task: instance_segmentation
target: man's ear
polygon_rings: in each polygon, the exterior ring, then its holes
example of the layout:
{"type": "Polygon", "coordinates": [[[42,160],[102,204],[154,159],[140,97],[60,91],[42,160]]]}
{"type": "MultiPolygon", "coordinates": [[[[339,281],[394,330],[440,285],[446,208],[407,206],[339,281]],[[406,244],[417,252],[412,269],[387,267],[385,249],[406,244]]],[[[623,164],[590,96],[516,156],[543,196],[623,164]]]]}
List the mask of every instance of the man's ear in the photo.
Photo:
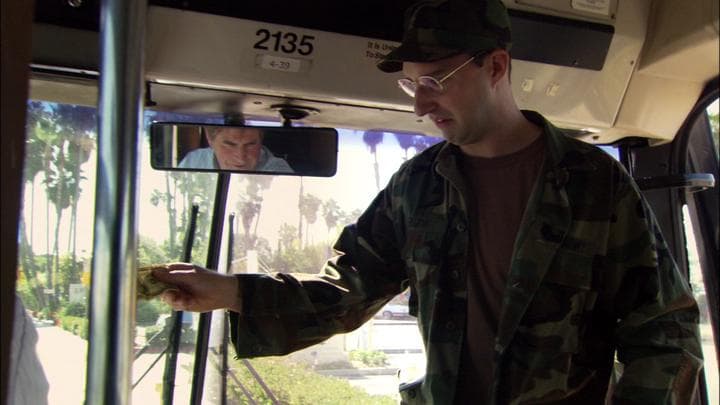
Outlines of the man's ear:
{"type": "Polygon", "coordinates": [[[487,63],[491,70],[491,81],[493,86],[500,82],[507,74],[509,77],[510,60],[510,56],[507,50],[499,49],[494,51],[489,55],[487,59],[487,63]]]}

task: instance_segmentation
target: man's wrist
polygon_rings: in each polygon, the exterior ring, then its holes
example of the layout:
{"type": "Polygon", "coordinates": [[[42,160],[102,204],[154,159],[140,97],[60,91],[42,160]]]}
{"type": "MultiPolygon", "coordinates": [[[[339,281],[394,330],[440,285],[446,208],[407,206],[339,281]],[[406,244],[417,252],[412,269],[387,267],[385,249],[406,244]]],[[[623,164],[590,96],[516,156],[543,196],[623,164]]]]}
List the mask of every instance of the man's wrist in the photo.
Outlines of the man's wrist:
{"type": "Polygon", "coordinates": [[[238,275],[230,275],[231,279],[229,280],[232,286],[230,293],[232,298],[232,303],[227,309],[236,313],[241,314],[242,312],[242,307],[241,284],[238,275]]]}

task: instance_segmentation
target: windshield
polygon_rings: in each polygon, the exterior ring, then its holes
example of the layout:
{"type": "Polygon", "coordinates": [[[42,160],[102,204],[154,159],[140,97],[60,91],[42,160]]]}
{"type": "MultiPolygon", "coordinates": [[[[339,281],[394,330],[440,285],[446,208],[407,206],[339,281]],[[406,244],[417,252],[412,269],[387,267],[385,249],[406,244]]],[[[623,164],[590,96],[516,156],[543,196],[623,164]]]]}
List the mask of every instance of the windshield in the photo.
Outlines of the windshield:
{"type": "MultiPolygon", "coordinates": [[[[320,178],[247,175],[232,176],[226,210],[227,214],[220,269],[232,273],[256,273],[289,272],[316,273],[333,253],[331,246],[343,226],[353,222],[404,161],[440,140],[414,135],[339,129],[338,172],[333,178],[320,178]]],[[[420,377],[425,370],[422,344],[415,320],[407,314],[407,297],[402,295],[393,300],[405,309],[389,315],[383,312],[353,333],[335,336],[319,345],[282,357],[234,360],[234,349],[230,348],[227,367],[227,385],[223,386],[224,320],[222,311],[214,313],[213,319],[204,398],[209,401],[223,388],[229,401],[279,401],[289,403],[336,403],[354,398],[365,398],[364,403],[396,403],[398,382],[420,377]]],[[[157,172],[153,174],[161,187],[165,183],[163,176],[182,183],[187,197],[177,198],[177,209],[187,212],[187,204],[194,202],[202,207],[198,220],[198,241],[192,261],[204,264],[207,247],[206,238],[199,235],[209,227],[210,204],[214,194],[203,187],[214,186],[214,174],[157,172]]],[[[146,223],[148,230],[168,227],[143,221],[141,212],[141,223],[146,223]]],[[[154,222],[163,216],[148,213],[154,222]]],[[[169,193],[153,188],[155,195],[169,193]]],[[[177,378],[188,380],[179,373],[177,378]]]]}

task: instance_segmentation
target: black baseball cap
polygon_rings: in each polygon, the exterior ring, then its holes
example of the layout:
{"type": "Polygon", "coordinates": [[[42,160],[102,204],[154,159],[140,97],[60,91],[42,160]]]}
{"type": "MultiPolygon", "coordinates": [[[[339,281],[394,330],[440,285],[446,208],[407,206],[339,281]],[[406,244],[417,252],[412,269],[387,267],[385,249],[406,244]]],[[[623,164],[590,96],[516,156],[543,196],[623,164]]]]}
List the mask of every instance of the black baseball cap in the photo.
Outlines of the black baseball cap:
{"type": "Polygon", "coordinates": [[[511,49],[511,34],[508,13],[501,0],[423,0],[411,6],[405,13],[404,33],[401,45],[389,53],[377,65],[380,70],[390,73],[402,70],[402,62],[429,62],[442,59],[462,53],[474,54],[495,49],[511,49]]]}

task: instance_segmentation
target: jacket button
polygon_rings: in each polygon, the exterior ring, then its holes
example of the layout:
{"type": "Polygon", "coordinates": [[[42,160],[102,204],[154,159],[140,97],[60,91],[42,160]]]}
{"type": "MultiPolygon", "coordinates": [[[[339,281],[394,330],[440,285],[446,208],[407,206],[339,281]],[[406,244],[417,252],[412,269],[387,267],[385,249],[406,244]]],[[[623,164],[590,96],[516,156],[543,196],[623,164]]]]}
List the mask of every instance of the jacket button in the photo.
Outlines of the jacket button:
{"type": "Polygon", "coordinates": [[[459,272],[457,270],[453,270],[450,274],[451,278],[454,279],[458,279],[459,277],[459,272]]]}
{"type": "Polygon", "coordinates": [[[467,227],[465,222],[458,222],[456,226],[456,230],[459,232],[463,232],[465,231],[467,227]]]}
{"type": "Polygon", "coordinates": [[[455,323],[451,321],[450,321],[446,323],[446,328],[449,330],[453,330],[455,327],[455,323]]]}

